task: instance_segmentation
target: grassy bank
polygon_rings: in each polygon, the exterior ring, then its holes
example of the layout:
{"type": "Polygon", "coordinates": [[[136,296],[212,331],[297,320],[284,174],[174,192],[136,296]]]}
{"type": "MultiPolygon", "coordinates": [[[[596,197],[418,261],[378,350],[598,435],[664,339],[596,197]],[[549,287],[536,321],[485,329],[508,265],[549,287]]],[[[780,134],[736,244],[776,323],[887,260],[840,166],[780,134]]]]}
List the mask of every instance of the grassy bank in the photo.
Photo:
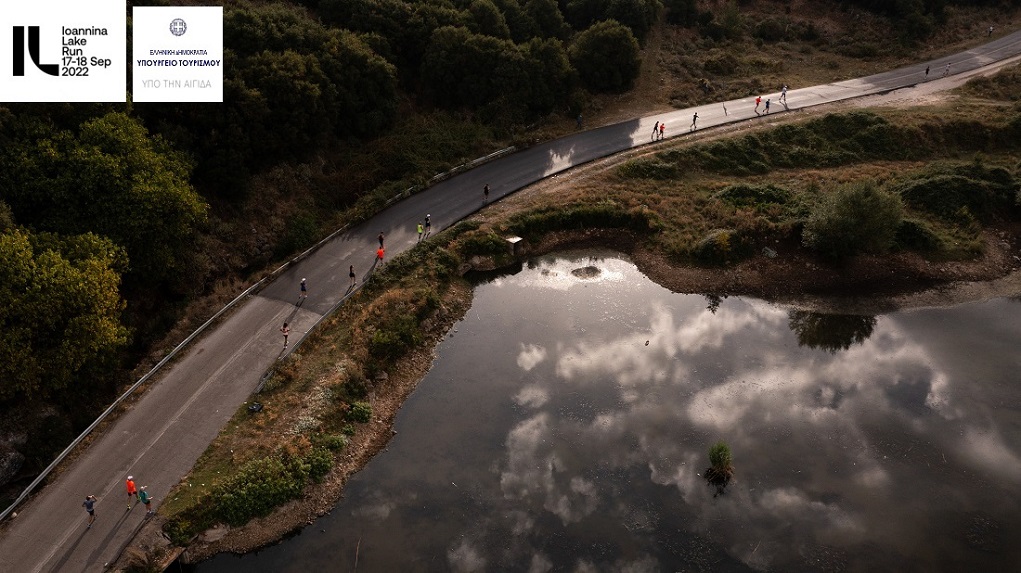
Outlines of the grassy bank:
{"type": "Polygon", "coordinates": [[[470,227],[461,226],[423,242],[372,274],[369,282],[286,359],[274,368],[262,391],[254,397],[263,409],[251,413],[248,402],[241,406],[186,479],[169,494],[159,512],[166,517],[165,530],[174,543],[185,545],[194,535],[218,522],[238,526],[267,515],[279,506],[301,497],[307,486],[330,480],[342,483],[350,469],[334,468],[351,457],[368,457],[389,440],[392,419],[401,400],[387,401],[408,392],[428,368],[430,350],[465,309],[467,289],[458,273],[463,258],[446,245],[470,227]]]}

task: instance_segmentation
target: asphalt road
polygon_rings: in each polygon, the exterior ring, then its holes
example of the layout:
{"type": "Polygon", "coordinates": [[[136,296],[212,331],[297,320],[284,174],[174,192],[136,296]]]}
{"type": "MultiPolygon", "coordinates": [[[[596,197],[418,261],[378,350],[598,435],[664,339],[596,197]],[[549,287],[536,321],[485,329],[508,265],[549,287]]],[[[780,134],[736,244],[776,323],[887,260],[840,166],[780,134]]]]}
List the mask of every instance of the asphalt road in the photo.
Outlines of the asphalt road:
{"type": "MultiPolygon", "coordinates": [[[[769,121],[755,112],[752,97],[641,118],[581,132],[524,150],[473,169],[402,201],[328,242],[244,303],[187,349],[138,400],[59,476],[19,508],[0,533],[0,573],[103,571],[105,563],[112,563],[144,522],[144,507],[128,508],[124,479],[130,474],[155,497],[154,508],[189,470],[232,415],[252,395],[265,371],[284,352],[280,325],[289,322],[295,340],[348,293],[348,265],[354,265],[360,283],[372,273],[379,231],[385,233],[388,259],[416,244],[416,224],[430,213],[434,234],[483,207],[483,185],[490,184],[492,202],[539,180],[583,163],[650,143],[653,123],[666,122],[665,138],[688,135],[693,113],[698,112],[698,129],[743,121],[769,121]],[[98,496],[95,526],[86,530],[87,515],[80,504],[89,493],[98,496]],[[308,278],[308,298],[299,304],[299,281],[308,278]]],[[[963,53],[863,78],[787,91],[787,108],[779,104],[779,93],[762,94],[763,101],[771,99],[771,114],[907,87],[926,80],[923,69],[930,66],[929,81],[937,81],[949,62],[952,76],[1021,54],[1021,32],[1014,33],[963,53]]]]}

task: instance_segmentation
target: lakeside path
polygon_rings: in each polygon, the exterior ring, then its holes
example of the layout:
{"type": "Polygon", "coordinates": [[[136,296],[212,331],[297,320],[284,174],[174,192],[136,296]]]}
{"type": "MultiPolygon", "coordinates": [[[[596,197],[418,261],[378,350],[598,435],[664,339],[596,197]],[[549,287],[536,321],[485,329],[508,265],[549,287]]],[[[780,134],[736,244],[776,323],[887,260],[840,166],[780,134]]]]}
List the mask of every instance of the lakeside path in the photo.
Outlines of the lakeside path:
{"type": "MultiPolygon", "coordinates": [[[[724,124],[759,120],[751,97],[664,113],[585,131],[529,148],[458,175],[396,204],[328,242],[248,299],[186,349],[113,424],[52,482],[17,509],[18,517],[8,519],[0,533],[0,572],[102,572],[106,563],[113,563],[145,521],[144,507],[127,508],[124,481],[129,474],[139,486],[147,485],[156,509],[166,494],[189,470],[239,406],[252,395],[265,371],[284,353],[280,325],[290,323],[292,343],[348,293],[348,265],[354,265],[360,283],[370,276],[380,231],[385,232],[388,260],[416,244],[416,225],[429,213],[436,233],[483,207],[482,186],[489,184],[491,202],[544,178],[581,164],[650,143],[653,124],[666,121],[665,138],[688,135],[692,116],[697,111],[699,131],[724,124]],[[86,530],[87,515],[81,505],[86,495],[97,495],[95,525],[86,530]],[[308,297],[298,305],[300,280],[307,277],[308,297]]],[[[787,108],[778,103],[779,92],[761,95],[772,100],[769,115],[912,86],[925,80],[924,69],[930,67],[929,82],[939,81],[949,61],[953,77],[1021,54],[1021,30],[962,53],[864,78],[787,91],[787,108]]]]}

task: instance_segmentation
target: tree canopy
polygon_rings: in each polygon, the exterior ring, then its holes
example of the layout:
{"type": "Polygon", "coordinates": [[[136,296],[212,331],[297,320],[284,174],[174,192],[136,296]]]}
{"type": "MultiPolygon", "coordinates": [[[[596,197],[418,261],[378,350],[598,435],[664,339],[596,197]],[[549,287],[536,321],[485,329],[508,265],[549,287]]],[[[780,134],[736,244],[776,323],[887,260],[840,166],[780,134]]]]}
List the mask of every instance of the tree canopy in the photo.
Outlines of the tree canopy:
{"type": "Polygon", "coordinates": [[[141,284],[156,284],[171,281],[185,272],[193,250],[194,234],[206,215],[206,205],[188,182],[191,165],[184,156],[173,150],[159,137],[151,137],[138,120],[121,113],[111,113],[82,124],[77,133],[60,131],[38,140],[24,140],[8,149],[3,163],[8,166],[0,177],[0,197],[9,203],[18,222],[32,229],[70,235],[93,233],[110,239],[127,252],[131,276],[141,284]]]}
{"type": "Polygon", "coordinates": [[[79,382],[88,383],[86,372],[112,362],[116,352],[127,342],[127,329],[120,324],[120,315],[125,305],[119,295],[120,271],[126,263],[124,251],[107,239],[91,234],[63,237],[50,233],[33,234],[15,227],[0,233],[0,320],[5,326],[0,332],[0,400],[44,398],[79,382]]]}
{"type": "Polygon", "coordinates": [[[641,62],[639,44],[629,28],[614,20],[607,20],[598,23],[576,36],[569,49],[570,60],[578,72],[582,83],[590,90],[596,92],[621,92],[630,88],[639,74],[641,62]]]}

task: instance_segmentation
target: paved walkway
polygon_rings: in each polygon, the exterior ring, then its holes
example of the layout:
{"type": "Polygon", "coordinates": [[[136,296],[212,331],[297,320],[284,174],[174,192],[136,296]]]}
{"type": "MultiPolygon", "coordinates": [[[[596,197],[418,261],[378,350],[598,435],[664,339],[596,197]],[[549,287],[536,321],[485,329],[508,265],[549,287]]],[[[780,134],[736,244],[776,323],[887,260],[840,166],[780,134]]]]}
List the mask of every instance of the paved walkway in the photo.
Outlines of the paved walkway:
{"type": "MultiPolygon", "coordinates": [[[[666,122],[666,138],[688,134],[693,113],[699,112],[698,128],[758,119],[752,97],[666,113],[585,131],[513,154],[452,178],[395,205],[331,241],[248,300],[184,352],[156,383],[60,476],[18,509],[18,515],[0,533],[0,573],[103,571],[104,564],[113,562],[144,521],[144,508],[127,509],[124,480],[129,473],[155,497],[154,506],[186,474],[233,413],[248,399],[269,366],[282,355],[281,324],[289,322],[293,341],[347,293],[349,265],[354,265],[360,281],[366,279],[375,256],[378,232],[386,233],[387,257],[393,257],[416,244],[415,224],[431,213],[434,233],[482,208],[482,187],[491,185],[491,202],[548,176],[586,162],[649,143],[653,123],[666,122]],[[86,514],[80,503],[88,493],[98,496],[96,525],[86,530],[86,514]],[[308,299],[297,305],[301,277],[308,278],[308,299]]],[[[787,102],[790,110],[893,90],[923,81],[926,64],[933,82],[951,61],[951,74],[959,74],[1021,53],[1021,31],[963,53],[865,78],[788,91],[787,102]]],[[[772,113],[784,112],[777,93],[761,95],[770,98],[772,113]]]]}

